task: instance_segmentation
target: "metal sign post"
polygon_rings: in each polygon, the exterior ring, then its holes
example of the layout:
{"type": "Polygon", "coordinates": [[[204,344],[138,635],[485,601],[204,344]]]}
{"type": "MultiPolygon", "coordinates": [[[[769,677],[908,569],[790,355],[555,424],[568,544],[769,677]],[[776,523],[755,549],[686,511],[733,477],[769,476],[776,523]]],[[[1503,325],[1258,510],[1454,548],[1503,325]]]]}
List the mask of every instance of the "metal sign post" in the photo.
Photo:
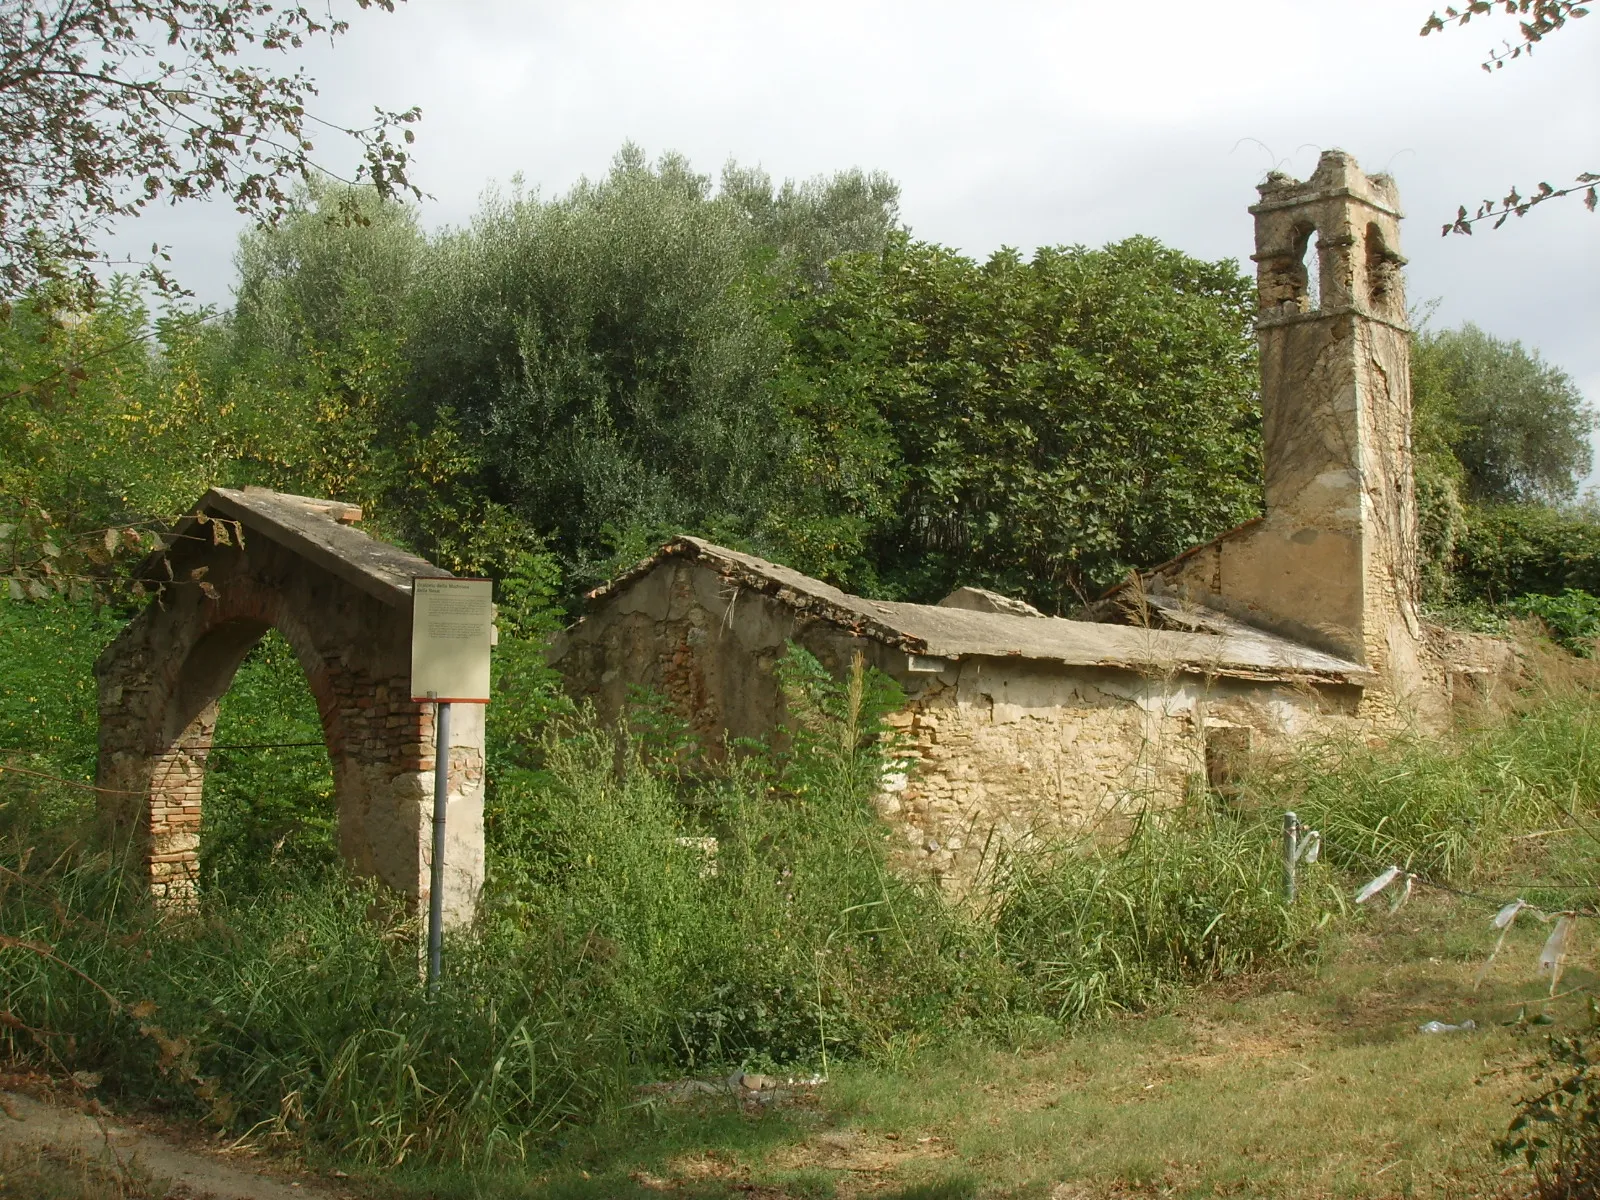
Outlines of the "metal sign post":
{"type": "Polygon", "coordinates": [[[492,584],[489,580],[414,577],[411,699],[435,704],[433,831],[430,867],[427,982],[429,994],[436,994],[441,977],[444,874],[450,777],[450,722],[452,703],[487,703],[489,698],[490,648],[493,642],[492,584]]]}
{"type": "Polygon", "coordinates": [[[1282,849],[1284,876],[1284,889],[1287,902],[1294,903],[1297,893],[1297,864],[1299,845],[1300,824],[1295,812],[1286,812],[1283,817],[1282,849]]]}
{"type": "Polygon", "coordinates": [[[428,938],[428,965],[427,982],[430,995],[438,990],[442,961],[442,928],[444,877],[449,781],[451,702],[439,700],[435,707],[435,749],[432,856],[431,860],[428,938]]]}

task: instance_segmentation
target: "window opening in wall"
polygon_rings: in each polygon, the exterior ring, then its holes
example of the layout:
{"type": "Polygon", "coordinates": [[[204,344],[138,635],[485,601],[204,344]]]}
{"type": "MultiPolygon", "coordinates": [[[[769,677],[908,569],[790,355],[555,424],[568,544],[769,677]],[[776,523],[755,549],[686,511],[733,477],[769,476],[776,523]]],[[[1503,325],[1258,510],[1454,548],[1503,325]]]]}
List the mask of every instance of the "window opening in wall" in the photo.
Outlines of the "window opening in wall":
{"type": "Polygon", "coordinates": [[[1310,313],[1319,311],[1321,306],[1319,235],[1314,229],[1307,240],[1304,261],[1307,282],[1305,300],[1301,310],[1310,313]]]}
{"type": "Polygon", "coordinates": [[[200,856],[202,888],[234,896],[281,887],[337,867],[337,815],[332,768],[316,703],[291,645],[272,629],[248,653],[218,705],[218,718],[207,763],[201,810],[200,856]]]}

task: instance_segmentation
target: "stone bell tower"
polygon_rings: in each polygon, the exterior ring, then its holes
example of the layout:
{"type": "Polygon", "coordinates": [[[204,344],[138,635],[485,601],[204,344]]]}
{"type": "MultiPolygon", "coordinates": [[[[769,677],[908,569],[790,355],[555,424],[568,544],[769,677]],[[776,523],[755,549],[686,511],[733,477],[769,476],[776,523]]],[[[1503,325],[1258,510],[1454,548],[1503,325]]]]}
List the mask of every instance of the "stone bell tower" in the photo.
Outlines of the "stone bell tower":
{"type": "Polygon", "coordinates": [[[1260,187],[1260,201],[1250,209],[1255,219],[1266,504],[1266,516],[1186,555],[1158,572],[1166,584],[1242,618],[1359,661],[1376,671],[1398,699],[1421,686],[1416,515],[1411,452],[1410,333],[1406,318],[1398,228],[1401,217],[1395,184],[1385,175],[1366,176],[1349,154],[1328,150],[1304,183],[1274,172],[1260,187]]]}

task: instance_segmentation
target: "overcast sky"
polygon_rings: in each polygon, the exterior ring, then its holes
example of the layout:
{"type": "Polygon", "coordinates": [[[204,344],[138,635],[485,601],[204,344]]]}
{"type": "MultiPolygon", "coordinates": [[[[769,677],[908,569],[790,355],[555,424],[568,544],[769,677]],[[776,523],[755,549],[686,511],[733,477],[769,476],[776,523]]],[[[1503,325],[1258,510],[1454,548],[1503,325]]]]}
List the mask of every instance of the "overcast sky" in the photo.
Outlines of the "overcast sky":
{"type": "MultiPolygon", "coordinates": [[[[1322,148],[1344,147],[1367,169],[1395,175],[1409,219],[1404,228],[1410,301],[1439,300],[1435,324],[1469,321],[1537,347],[1600,403],[1600,220],[1574,200],[1554,201],[1498,231],[1441,239],[1439,229],[1459,204],[1600,168],[1600,14],[1576,23],[1492,77],[1477,64],[1515,25],[1499,17],[1420,39],[1431,0],[1124,0],[1115,3],[912,0],[408,0],[393,14],[354,9],[348,37],[308,56],[322,92],[318,115],[353,124],[374,106],[422,106],[414,178],[429,195],[421,217],[429,228],[466,221],[486,187],[519,172],[547,196],[605,168],[629,138],[653,155],[675,149],[713,175],[730,156],[783,179],[855,166],[886,171],[903,184],[902,215],[915,233],[981,256],[1003,245],[1096,244],[1142,232],[1204,257],[1248,258],[1255,184],[1273,167],[1305,178],[1322,148]]],[[[157,210],[123,232],[126,245],[170,244],[178,277],[208,303],[229,303],[239,218],[222,205],[157,210]]],[[[349,163],[327,140],[329,166],[349,163]]]]}

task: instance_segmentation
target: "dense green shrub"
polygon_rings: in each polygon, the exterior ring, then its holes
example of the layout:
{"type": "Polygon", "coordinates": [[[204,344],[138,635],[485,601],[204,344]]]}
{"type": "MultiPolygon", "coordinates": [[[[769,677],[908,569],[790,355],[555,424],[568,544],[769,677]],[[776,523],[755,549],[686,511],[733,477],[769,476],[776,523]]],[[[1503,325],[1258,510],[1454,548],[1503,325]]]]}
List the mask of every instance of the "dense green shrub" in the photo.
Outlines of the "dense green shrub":
{"type": "Polygon", "coordinates": [[[1587,592],[1569,588],[1558,596],[1526,595],[1512,601],[1509,607],[1515,612],[1540,618],[1556,641],[1580,657],[1591,657],[1595,650],[1595,639],[1600,636],[1600,599],[1587,592]]]}
{"type": "Polygon", "coordinates": [[[95,658],[118,631],[122,623],[110,610],[59,598],[33,602],[0,599],[0,735],[0,759],[25,758],[32,769],[80,780],[92,778],[96,766],[97,692],[92,670],[95,658]]]}
{"type": "Polygon", "coordinates": [[[1465,529],[1458,535],[1453,570],[1455,591],[1459,596],[1503,603],[1525,594],[1558,595],[1569,587],[1600,595],[1600,524],[1585,512],[1556,509],[1540,505],[1497,505],[1469,507],[1465,529]]]}
{"type": "Polygon", "coordinates": [[[296,879],[332,869],[338,860],[333,776],[318,711],[292,647],[271,630],[243,661],[220,705],[204,791],[201,865],[203,886],[251,896],[270,890],[273,879],[285,872],[296,879]]]}
{"type": "Polygon", "coordinates": [[[1506,1136],[1496,1144],[1504,1158],[1521,1157],[1534,1176],[1533,1200],[1580,1200],[1600,1194],[1600,1012],[1591,998],[1587,1028],[1571,1033],[1547,1034],[1545,1050],[1529,1065],[1529,1073],[1537,1082],[1537,1090],[1522,1098],[1506,1136]]]}

